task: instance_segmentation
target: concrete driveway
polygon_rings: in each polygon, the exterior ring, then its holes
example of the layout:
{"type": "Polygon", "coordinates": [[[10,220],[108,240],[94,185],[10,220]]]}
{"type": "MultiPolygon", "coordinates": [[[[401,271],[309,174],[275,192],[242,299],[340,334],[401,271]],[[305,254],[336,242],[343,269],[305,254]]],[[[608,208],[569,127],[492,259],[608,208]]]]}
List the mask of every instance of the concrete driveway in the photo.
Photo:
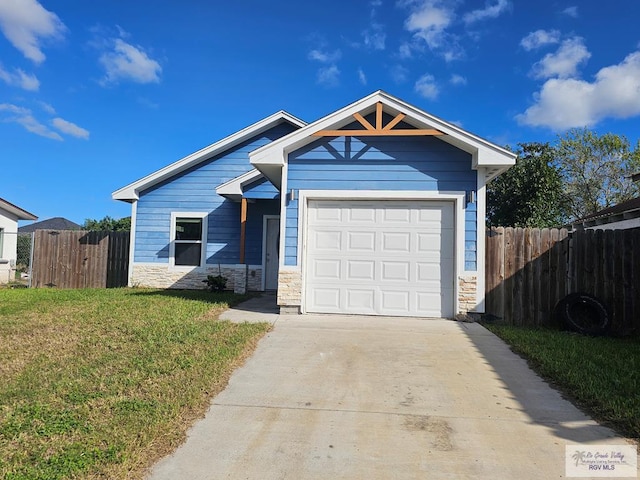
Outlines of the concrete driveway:
{"type": "Polygon", "coordinates": [[[193,426],[184,445],[154,466],[149,479],[261,479],[518,479],[563,478],[565,473],[565,445],[580,443],[625,445],[629,443],[584,415],[534,374],[503,342],[479,325],[443,320],[323,315],[280,316],[267,309],[257,313],[241,307],[229,312],[226,318],[274,321],[274,329],[260,343],[254,355],[233,375],[227,388],[214,399],[206,417],[193,426]]]}

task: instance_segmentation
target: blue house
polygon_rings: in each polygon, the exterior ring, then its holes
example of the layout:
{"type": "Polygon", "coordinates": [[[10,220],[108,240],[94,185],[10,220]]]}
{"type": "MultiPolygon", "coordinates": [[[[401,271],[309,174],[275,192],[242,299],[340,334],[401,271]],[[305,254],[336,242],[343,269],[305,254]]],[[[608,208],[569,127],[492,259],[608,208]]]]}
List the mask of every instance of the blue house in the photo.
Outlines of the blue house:
{"type": "Polygon", "coordinates": [[[514,154],[379,90],[308,125],[283,110],[114,192],[112,198],[132,203],[132,248],[129,277],[130,285],[170,288],[203,288],[206,275],[224,275],[235,292],[275,290],[282,311],[452,318],[458,314],[484,311],[485,184],[515,163],[514,154]]]}

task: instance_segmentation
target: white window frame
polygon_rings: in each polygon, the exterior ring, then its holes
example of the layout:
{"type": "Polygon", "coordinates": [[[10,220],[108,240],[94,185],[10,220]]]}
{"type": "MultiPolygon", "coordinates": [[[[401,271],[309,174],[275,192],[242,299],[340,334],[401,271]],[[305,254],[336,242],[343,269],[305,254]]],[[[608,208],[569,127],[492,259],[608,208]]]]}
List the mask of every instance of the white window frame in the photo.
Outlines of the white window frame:
{"type": "Polygon", "coordinates": [[[0,259],[4,258],[3,255],[4,241],[4,237],[5,229],[2,227],[0,227],[0,259]]]}
{"type": "MultiPolygon", "coordinates": [[[[170,237],[169,260],[169,265],[171,269],[186,271],[204,268],[206,263],[207,247],[208,217],[206,212],[171,212],[170,237]],[[176,226],[177,218],[198,218],[202,220],[202,235],[199,243],[201,244],[201,253],[200,264],[196,266],[175,265],[176,226]]],[[[184,243],[197,243],[199,242],[191,240],[184,243]]]]}

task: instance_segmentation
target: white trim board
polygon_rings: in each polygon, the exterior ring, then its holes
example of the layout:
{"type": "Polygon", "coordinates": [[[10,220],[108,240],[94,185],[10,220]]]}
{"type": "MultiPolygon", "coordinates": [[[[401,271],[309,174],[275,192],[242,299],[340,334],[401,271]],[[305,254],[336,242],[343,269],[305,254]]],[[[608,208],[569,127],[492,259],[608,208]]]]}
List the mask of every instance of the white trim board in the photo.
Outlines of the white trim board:
{"type": "MultiPolygon", "coordinates": [[[[322,200],[417,200],[450,201],[454,202],[455,229],[454,294],[454,312],[459,313],[459,278],[465,274],[464,265],[465,240],[464,235],[465,227],[464,210],[466,193],[462,191],[443,192],[433,191],[390,191],[368,190],[357,191],[347,190],[299,190],[298,195],[298,239],[297,260],[298,270],[305,272],[306,267],[307,233],[307,212],[309,199],[322,200]]],[[[306,313],[305,297],[302,293],[300,307],[302,313],[306,313]]],[[[306,279],[303,273],[301,288],[301,292],[306,292],[306,279]]],[[[281,225],[286,222],[286,215],[283,215],[284,223],[281,218],[281,225]]],[[[280,269],[284,260],[282,257],[280,269]]]]}

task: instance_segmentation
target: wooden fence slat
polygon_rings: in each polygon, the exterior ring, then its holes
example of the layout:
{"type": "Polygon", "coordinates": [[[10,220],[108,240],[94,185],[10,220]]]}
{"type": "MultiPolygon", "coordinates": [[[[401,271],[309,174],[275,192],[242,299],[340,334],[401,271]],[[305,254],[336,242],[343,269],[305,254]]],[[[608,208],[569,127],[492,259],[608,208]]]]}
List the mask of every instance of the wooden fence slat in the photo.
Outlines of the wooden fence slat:
{"type": "Polygon", "coordinates": [[[524,282],[524,229],[519,227],[514,230],[515,263],[513,291],[513,298],[514,296],[512,316],[515,325],[523,325],[523,320],[524,290],[523,286],[524,282]]]}
{"type": "Polygon", "coordinates": [[[540,248],[541,253],[539,258],[540,270],[538,278],[538,282],[540,290],[539,304],[540,324],[544,326],[550,326],[552,321],[548,306],[549,302],[550,255],[551,241],[550,229],[546,228],[541,230],[540,235],[540,239],[541,243],[540,248]]]}
{"type": "Polygon", "coordinates": [[[513,292],[514,275],[516,270],[515,263],[514,245],[513,243],[514,229],[508,226],[504,231],[504,293],[504,314],[503,318],[506,323],[510,324],[514,324],[513,313],[513,301],[514,297],[513,292]]]}
{"type": "Polygon", "coordinates": [[[523,273],[522,288],[522,307],[523,323],[530,321],[534,322],[534,299],[532,294],[533,290],[533,286],[532,243],[532,229],[523,229],[523,265],[522,269],[523,273]]]}
{"type": "Polygon", "coordinates": [[[640,334],[640,228],[636,228],[631,232],[632,238],[633,251],[632,284],[634,288],[632,295],[634,305],[633,306],[633,312],[631,330],[636,334],[640,334]]]}

